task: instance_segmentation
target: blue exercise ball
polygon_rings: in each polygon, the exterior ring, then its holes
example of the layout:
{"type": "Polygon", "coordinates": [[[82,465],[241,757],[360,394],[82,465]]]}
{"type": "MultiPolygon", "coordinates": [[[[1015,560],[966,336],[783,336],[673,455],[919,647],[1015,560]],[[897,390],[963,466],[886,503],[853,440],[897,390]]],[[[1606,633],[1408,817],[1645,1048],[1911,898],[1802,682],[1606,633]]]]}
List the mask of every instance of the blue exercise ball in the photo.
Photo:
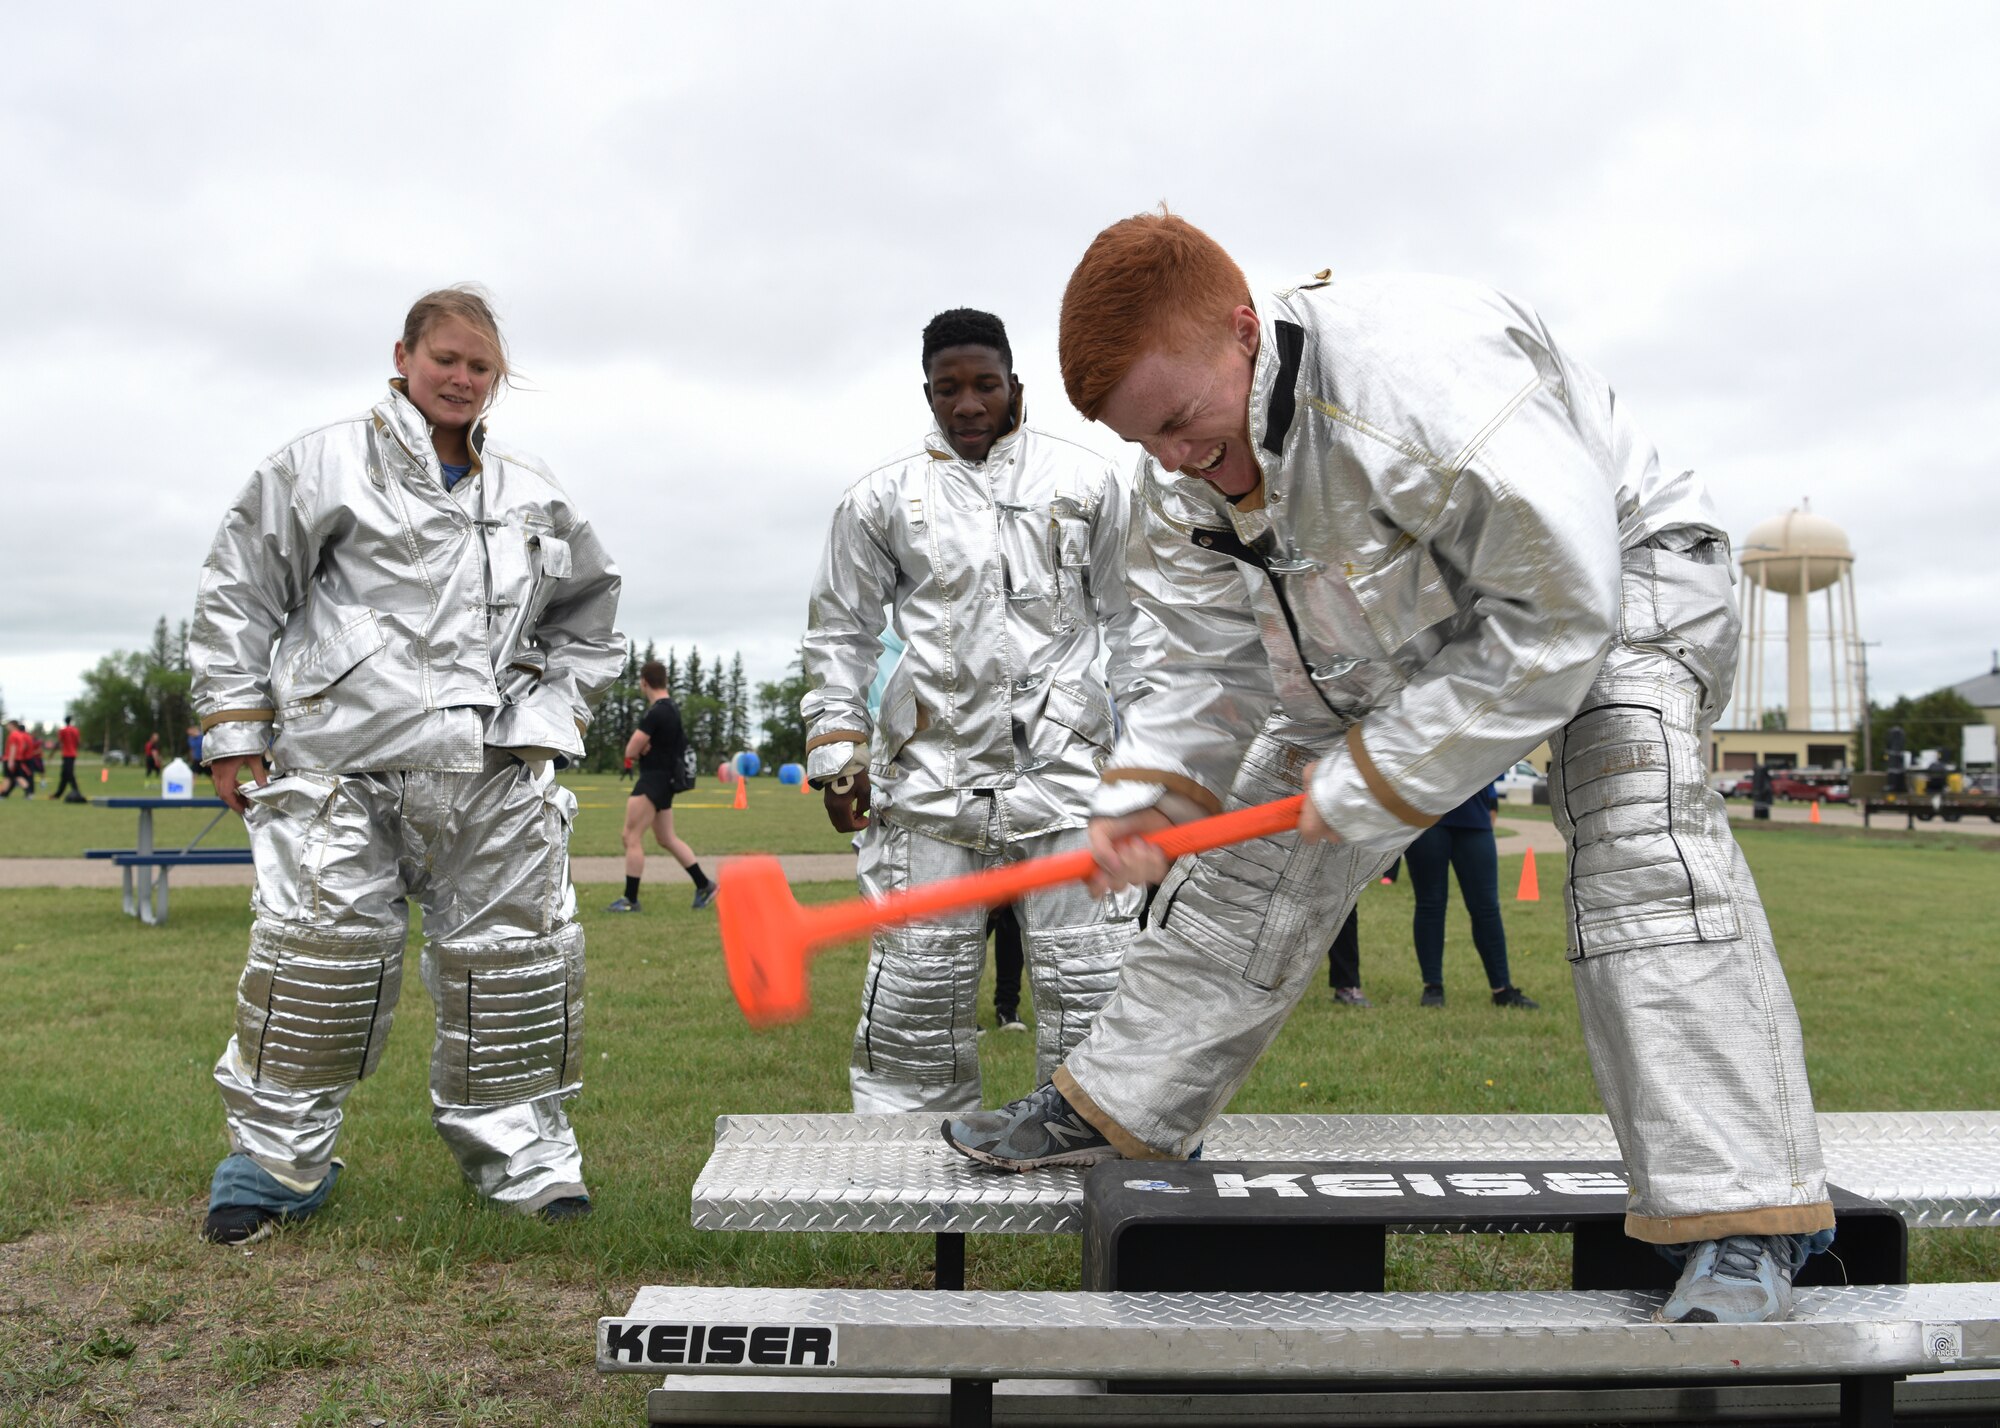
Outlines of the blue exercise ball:
{"type": "Polygon", "coordinates": [[[779,766],[777,775],[780,783],[787,786],[793,786],[802,783],[805,775],[803,766],[797,763],[788,762],[779,766]]]}
{"type": "Polygon", "coordinates": [[[753,777],[758,775],[761,769],[761,760],[758,754],[753,751],[742,751],[737,755],[734,762],[738,772],[745,777],[753,777]]]}

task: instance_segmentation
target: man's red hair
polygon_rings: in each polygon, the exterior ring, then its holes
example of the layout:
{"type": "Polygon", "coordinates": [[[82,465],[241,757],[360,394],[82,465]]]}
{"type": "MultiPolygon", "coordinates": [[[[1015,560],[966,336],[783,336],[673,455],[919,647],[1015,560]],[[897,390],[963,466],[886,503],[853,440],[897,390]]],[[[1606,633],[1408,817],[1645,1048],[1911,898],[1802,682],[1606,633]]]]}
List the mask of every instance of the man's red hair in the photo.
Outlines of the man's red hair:
{"type": "Polygon", "coordinates": [[[1253,305],[1242,270],[1211,237],[1185,220],[1164,210],[1120,220],[1097,235],[1070,277],[1062,300],[1059,329],[1059,363],[1068,398],[1085,418],[1095,420],[1109,394],[1142,355],[1157,348],[1177,350],[1226,334],[1228,315],[1237,305],[1253,305]]]}

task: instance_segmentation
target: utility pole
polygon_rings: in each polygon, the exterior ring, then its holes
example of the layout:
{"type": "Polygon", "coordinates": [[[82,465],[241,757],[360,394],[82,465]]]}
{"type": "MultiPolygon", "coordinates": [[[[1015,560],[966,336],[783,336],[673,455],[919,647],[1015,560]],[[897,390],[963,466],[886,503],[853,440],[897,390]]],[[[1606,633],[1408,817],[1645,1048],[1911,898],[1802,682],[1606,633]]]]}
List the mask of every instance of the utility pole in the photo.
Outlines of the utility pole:
{"type": "Polygon", "coordinates": [[[1862,720],[1861,729],[1862,759],[1861,772],[1872,772],[1872,709],[1868,693],[1867,648],[1881,645],[1883,641],[1865,641],[1856,639],[1855,645],[1859,655],[1860,695],[1862,720]]]}

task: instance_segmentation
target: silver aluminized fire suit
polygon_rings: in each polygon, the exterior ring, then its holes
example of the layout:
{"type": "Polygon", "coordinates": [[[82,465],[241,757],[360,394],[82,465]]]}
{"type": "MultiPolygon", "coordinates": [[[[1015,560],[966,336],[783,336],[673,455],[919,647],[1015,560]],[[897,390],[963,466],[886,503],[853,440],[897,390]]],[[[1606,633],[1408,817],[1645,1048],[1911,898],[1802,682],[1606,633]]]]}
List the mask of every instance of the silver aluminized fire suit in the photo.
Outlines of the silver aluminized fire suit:
{"type": "Polygon", "coordinates": [[[1304,847],[1290,835],[1181,860],[1170,873],[1093,1033],[1055,1076],[1056,1085],[1129,1157],[1184,1154],[1228,1101],[1300,997],[1359,890],[1418,832],[1548,737],[1555,818],[1569,845],[1569,947],[1588,1053],[1632,1178],[1627,1232],[1662,1244],[1832,1225],[1796,1016],[1752,879],[1704,775],[1708,731],[1729,695],[1738,629],[1726,539],[1692,474],[1668,475],[1601,378],[1560,351],[1532,310],[1469,283],[1406,277],[1329,282],[1325,273],[1266,302],[1248,420],[1263,485],[1234,505],[1200,479],[1165,477],[1148,461],[1135,488],[1129,567],[1149,691],[1130,707],[1093,811],[1109,817],[1176,800],[1212,811],[1296,793],[1313,762],[1310,797],[1342,842],[1304,847]]]}
{"type": "MultiPolygon", "coordinates": [[[[813,687],[802,703],[808,734],[808,776],[815,786],[858,768],[866,750],[876,813],[859,840],[858,883],[870,895],[1083,845],[1088,800],[1113,737],[1114,715],[1097,659],[1107,656],[1110,688],[1122,700],[1130,692],[1129,605],[1121,572],[1126,525],[1122,483],[1100,455],[1018,424],[977,464],[958,457],[940,430],[854,484],[836,508],[811,599],[803,665],[813,687]],[[872,721],[866,699],[880,655],[885,605],[905,648],[872,721]]],[[[880,932],[872,944],[850,1074],[856,1111],[968,1110],[980,1107],[975,1004],[986,945],[985,912],[880,932]]],[[[1111,986],[1135,925],[1136,898],[1095,903],[1076,885],[1033,896],[1017,908],[1035,1010],[1040,1080],[1080,1041],[1111,986]]]]}
{"type": "Polygon", "coordinates": [[[474,471],[447,492],[424,417],[398,388],[366,414],[304,434],[263,462],[227,513],[204,566],[190,641],[194,701],[205,732],[203,758],[270,752],[272,782],[247,794],[256,881],[249,962],[238,986],[236,1030],[216,1067],[232,1144],[293,1189],[310,1189],[328,1173],[346,1095],[380,1060],[400,987],[409,897],[424,908],[423,978],[439,1012],[430,1079],[434,1123],[478,1192],[526,1212],[584,1191],[579,1150],[563,1104],[580,1090],[584,946],[568,875],[568,834],[575,803],[545,766],[554,752],[579,757],[590,703],[618,673],[625,647],[613,628],[620,579],[593,531],[541,464],[473,436],[474,471]]]}

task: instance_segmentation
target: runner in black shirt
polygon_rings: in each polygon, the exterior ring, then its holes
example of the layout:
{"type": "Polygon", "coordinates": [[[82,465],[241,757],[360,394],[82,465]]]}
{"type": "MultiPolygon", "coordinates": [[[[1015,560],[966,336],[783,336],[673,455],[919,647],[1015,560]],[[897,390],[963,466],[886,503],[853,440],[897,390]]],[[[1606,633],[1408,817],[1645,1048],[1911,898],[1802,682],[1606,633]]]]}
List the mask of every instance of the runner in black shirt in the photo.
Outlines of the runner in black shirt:
{"type": "Polygon", "coordinates": [[[625,750],[628,767],[636,759],[639,775],[629,798],[622,832],[626,874],[624,895],[609,906],[609,912],[640,912],[639,890],[644,868],[643,836],[649,824],[659,845],[676,859],[696,885],[693,907],[700,910],[712,901],[716,888],[698,864],[694,851],[675,834],[671,807],[678,776],[686,770],[687,746],[679,712],[668,692],[665,666],[657,660],[645,662],[640,672],[641,688],[649,703],[637,729],[632,733],[625,750]]]}

